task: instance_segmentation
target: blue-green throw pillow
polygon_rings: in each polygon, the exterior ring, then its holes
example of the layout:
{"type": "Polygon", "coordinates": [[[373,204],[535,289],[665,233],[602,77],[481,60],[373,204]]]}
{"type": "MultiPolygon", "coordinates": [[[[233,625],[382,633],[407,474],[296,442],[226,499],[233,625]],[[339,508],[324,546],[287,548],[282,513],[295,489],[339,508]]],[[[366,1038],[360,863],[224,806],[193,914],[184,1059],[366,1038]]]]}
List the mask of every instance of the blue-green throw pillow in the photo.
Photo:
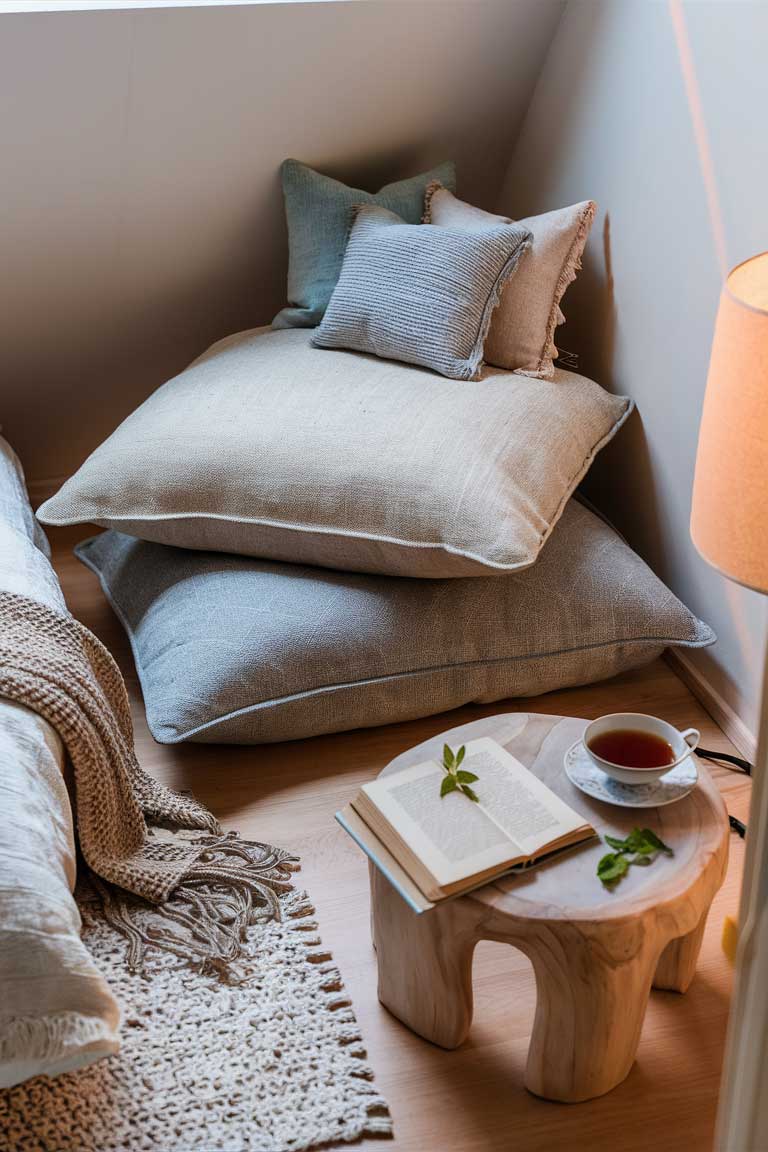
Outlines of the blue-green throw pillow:
{"type": "Polygon", "coordinates": [[[430,171],[383,187],[375,194],[352,188],[320,173],[294,159],[288,159],[281,165],[281,172],[289,240],[288,305],[278,313],[273,322],[274,328],[315,327],[322,318],[339,277],[351,221],[352,207],[358,204],[376,204],[396,213],[407,223],[419,224],[423,215],[426,187],[435,180],[453,191],[455,187],[455,165],[451,162],[443,163],[430,171]]]}

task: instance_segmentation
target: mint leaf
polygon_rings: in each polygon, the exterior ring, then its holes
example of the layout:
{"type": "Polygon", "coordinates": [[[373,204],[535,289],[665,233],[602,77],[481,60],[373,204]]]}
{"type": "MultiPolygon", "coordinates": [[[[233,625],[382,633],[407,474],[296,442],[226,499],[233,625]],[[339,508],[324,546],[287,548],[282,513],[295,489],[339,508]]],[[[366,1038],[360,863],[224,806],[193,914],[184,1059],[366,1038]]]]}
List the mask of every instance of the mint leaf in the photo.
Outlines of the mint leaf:
{"type": "Polygon", "coordinates": [[[480,778],[475,774],[466,770],[459,771],[459,766],[465,758],[466,749],[463,744],[455,754],[448,745],[444,744],[442,765],[447,775],[442,781],[440,793],[441,799],[449,793],[458,789],[471,801],[478,803],[479,801],[477,796],[469,785],[480,778]]]}
{"type": "Polygon", "coordinates": [[[657,854],[657,850],[655,846],[644,840],[640,841],[634,841],[628,850],[636,853],[641,856],[649,857],[657,854]]]}
{"type": "Polygon", "coordinates": [[[440,795],[441,799],[451,792],[455,791],[458,787],[455,777],[449,774],[445,776],[441,784],[440,795]]]}
{"type": "Polygon", "coordinates": [[[603,855],[599,861],[597,867],[597,874],[602,877],[608,873],[612,873],[615,868],[616,862],[622,858],[621,853],[609,853],[603,855]]]}
{"type": "Polygon", "coordinates": [[[650,829],[634,828],[625,842],[624,851],[646,854],[661,852],[672,855],[672,850],[650,829]]]}
{"type": "Polygon", "coordinates": [[[636,828],[630,834],[627,838],[623,840],[613,836],[605,835],[604,840],[611,847],[620,852],[645,853],[656,851],[655,847],[647,841],[641,830],[636,828]]]}
{"type": "Polygon", "coordinates": [[[597,868],[597,874],[604,886],[610,887],[616,883],[626,874],[629,866],[625,856],[620,853],[610,853],[603,856],[599,862],[597,868]]]}
{"type": "Polygon", "coordinates": [[[634,828],[626,839],[622,840],[617,837],[604,835],[605,842],[617,851],[604,855],[598,863],[597,872],[598,877],[606,887],[612,886],[626,874],[630,865],[646,867],[653,863],[660,852],[670,855],[674,855],[673,851],[650,829],[634,828]]]}
{"type": "Polygon", "coordinates": [[[632,852],[642,851],[646,844],[642,831],[638,828],[634,828],[625,841],[625,851],[632,852]]]}
{"type": "Polygon", "coordinates": [[[641,834],[646,843],[650,844],[654,850],[662,852],[673,857],[674,853],[673,850],[663,842],[653,830],[647,829],[642,829],[641,834]]]}

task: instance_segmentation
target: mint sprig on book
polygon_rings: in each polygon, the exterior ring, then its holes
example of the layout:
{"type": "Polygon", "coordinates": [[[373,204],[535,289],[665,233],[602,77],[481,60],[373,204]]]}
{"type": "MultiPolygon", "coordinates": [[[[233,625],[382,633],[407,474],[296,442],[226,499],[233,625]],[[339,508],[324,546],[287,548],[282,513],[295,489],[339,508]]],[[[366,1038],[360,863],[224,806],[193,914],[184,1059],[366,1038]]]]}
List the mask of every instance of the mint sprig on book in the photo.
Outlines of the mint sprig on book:
{"type": "Polygon", "coordinates": [[[480,802],[478,797],[470,785],[478,780],[478,776],[472,772],[459,768],[464,759],[466,749],[463,744],[455,754],[446,743],[444,746],[442,766],[447,774],[441,782],[440,799],[452,792],[458,791],[474,802],[480,802]]]}
{"type": "Polygon", "coordinates": [[[631,865],[648,866],[662,853],[673,857],[674,853],[651,829],[634,828],[628,837],[623,840],[607,834],[604,838],[605,842],[616,851],[602,856],[597,867],[597,875],[605,887],[610,888],[617,884],[628,871],[631,865]]]}

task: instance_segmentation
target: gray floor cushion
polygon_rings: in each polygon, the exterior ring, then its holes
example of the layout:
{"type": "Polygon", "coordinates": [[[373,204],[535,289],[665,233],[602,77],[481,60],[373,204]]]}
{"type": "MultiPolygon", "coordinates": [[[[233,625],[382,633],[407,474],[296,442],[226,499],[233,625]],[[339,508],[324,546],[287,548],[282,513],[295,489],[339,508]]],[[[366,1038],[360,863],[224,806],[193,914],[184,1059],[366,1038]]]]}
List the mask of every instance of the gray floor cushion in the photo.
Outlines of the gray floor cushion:
{"type": "Polygon", "coordinates": [[[698,647],[714,642],[712,630],[691,614],[611,528],[573,500],[533,568],[499,577],[429,580],[363,575],[176,548],[144,541],[110,530],[78,546],[78,557],[98,574],[106,594],[130,636],[143,691],[150,730],[159,742],[193,741],[243,743],[272,742],[416,718],[471,702],[530,695],[604,678],[652,659],[667,645],[698,647]]]}

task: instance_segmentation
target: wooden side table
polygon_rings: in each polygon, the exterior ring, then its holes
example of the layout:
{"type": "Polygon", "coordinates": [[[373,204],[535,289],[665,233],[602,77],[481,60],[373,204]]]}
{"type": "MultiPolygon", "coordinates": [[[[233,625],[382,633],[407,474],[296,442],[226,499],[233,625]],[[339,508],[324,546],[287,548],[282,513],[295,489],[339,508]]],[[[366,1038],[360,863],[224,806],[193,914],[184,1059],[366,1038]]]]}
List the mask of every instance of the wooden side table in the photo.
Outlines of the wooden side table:
{"type": "Polygon", "coordinates": [[[633,867],[612,893],[596,879],[597,861],[609,849],[594,840],[521,876],[504,878],[417,916],[378,870],[371,865],[372,927],[378,962],[380,1001],[415,1033],[445,1048],[455,1048],[466,1038],[472,1019],[472,955],[479,939],[508,942],[530,957],[536,976],[537,1004],[527,1063],[525,1086],[534,1094],[557,1101],[579,1102],[609,1092],[627,1076],[634,1060],[651,987],[685,992],[693,977],[709,906],[724,877],[727,863],[729,828],[724,804],[704,765],[699,763],[699,784],[687,798],[667,807],[643,810],[618,808],[589,798],[572,785],[563,771],[563,754],[583,733],[587,720],[511,712],[450,729],[399,756],[382,772],[387,774],[432,757],[440,759],[445,741],[453,747],[485,735],[498,741],[595,826],[597,832],[626,836],[635,825],[653,828],[674,851],[674,857],[661,856],[648,868],[633,867]]]}

